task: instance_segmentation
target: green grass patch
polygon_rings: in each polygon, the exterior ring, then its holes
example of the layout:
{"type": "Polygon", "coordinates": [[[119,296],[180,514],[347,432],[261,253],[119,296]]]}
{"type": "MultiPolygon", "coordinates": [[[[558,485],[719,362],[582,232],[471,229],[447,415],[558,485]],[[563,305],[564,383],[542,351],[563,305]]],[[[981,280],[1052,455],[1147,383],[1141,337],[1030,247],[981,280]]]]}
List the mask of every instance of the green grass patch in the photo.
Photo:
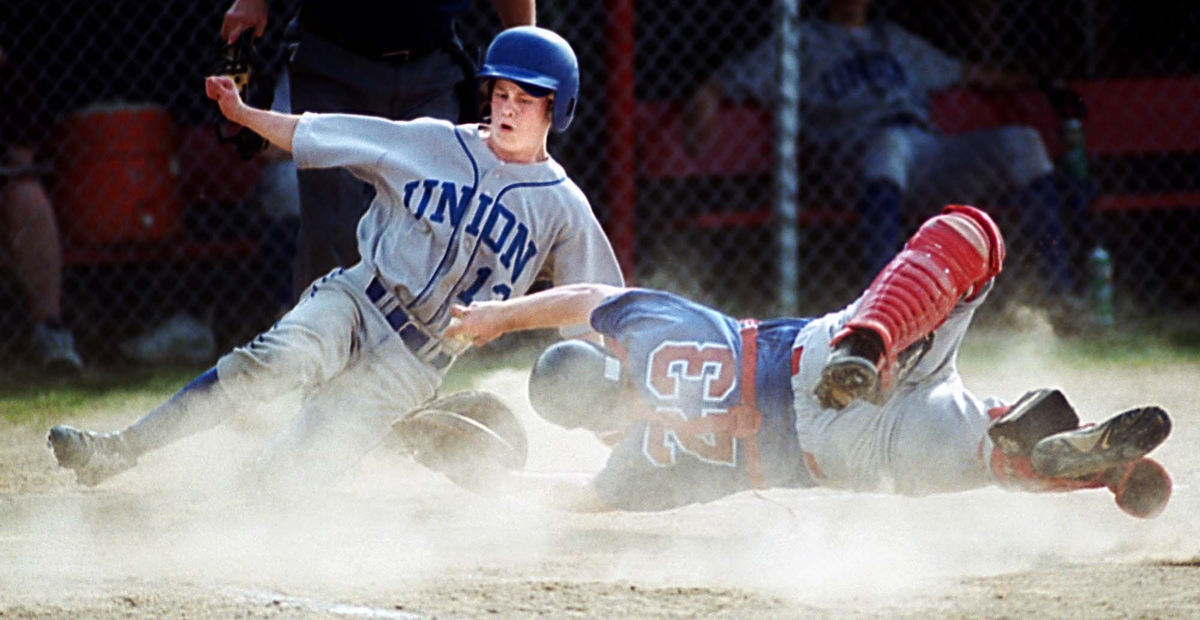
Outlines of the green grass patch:
{"type": "Polygon", "coordinates": [[[51,423],[95,410],[134,407],[148,409],[168,397],[206,368],[202,366],[168,366],[149,367],[118,366],[106,368],[89,367],[82,375],[67,377],[48,376],[26,369],[7,369],[0,379],[0,416],[10,421],[40,424],[51,423]]]}
{"type": "Polygon", "coordinates": [[[1066,338],[1059,338],[1047,333],[1005,329],[995,330],[973,328],[964,341],[961,353],[964,357],[986,356],[996,350],[1008,350],[1018,346],[1034,345],[1047,357],[1075,366],[1098,366],[1119,364],[1134,367],[1143,367],[1171,363],[1200,364],[1200,339],[1193,340],[1184,331],[1159,329],[1149,330],[1122,329],[1101,333],[1094,333],[1066,338]]]}
{"type": "MultiPolygon", "coordinates": [[[[32,369],[19,367],[5,368],[0,375],[0,417],[9,421],[39,425],[51,425],[92,411],[126,409],[147,411],[164,401],[206,369],[207,365],[166,365],[152,366],[114,365],[105,367],[91,366],[82,375],[67,377],[49,376],[32,369]]],[[[482,374],[502,368],[530,368],[541,350],[552,337],[542,334],[522,334],[515,337],[507,337],[482,350],[470,352],[459,359],[452,368],[439,392],[444,394],[471,388],[482,374]]]]}

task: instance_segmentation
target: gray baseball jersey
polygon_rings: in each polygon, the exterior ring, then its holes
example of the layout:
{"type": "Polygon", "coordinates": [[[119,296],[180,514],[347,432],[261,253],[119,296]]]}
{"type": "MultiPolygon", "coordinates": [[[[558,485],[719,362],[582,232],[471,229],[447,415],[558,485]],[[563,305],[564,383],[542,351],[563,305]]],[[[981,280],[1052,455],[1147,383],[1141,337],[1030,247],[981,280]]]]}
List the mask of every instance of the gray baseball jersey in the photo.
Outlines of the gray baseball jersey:
{"type": "MultiPolygon", "coordinates": [[[[804,112],[804,130],[806,138],[819,142],[847,140],[898,117],[909,116],[923,123],[929,122],[929,92],[945,88],[959,81],[962,75],[962,63],[892,22],[876,22],[860,28],[850,29],[821,20],[810,20],[800,25],[801,103],[804,112]]],[[[768,38],[744,57],[733,59],[720,69],[718,76],[727,94],[734,99],[752,98],[762,101],[773,100],[778,86],[776,40],[768,38]]]]}
{"type": "Polygon", "coordinates": [[[302,412],[291,427],[275,439],[261,459],[261,470],[279,486],[306,486],[346,468],[388,434],[391,421],[434,395],[451,360],[470,345],[441,339],[451,304],[522,295],[540,275],[557,284],[592,282],[621,285],[623,281],[615,256],[585,197],[554,160],[528,164],[504,163],[489,150],[479,127],[429,119],[401,122],[363,116],[304,114],[293,137],[293,154],[299,167],[344,167],[376,188],[376,197],[356,230],[362,261],[316,280],[293,308],[273,328],[218,360],[218,385],[235,402],[268,401],[295,388],[303,390],[302,412]]]}
{"type": "Polygon", "coordinates": [[[428,118],[402,123],[366,116],[305,114],[301,118],[292,143],[298,167],[344,167],[376,188],[377,196],[360,221],[357,233],[361,261],[376,270],[384,285],[404,302],[410,314],[436,332],[449,323],[448,306],[477,300],[502,299],[525,292],[538,276],[550,279],[556,284],[587,282],[620,284],[623,280],[613,252],[584,195],[553,159],[531,164],[504,163],[484,143],[479,125],[459,125],[428,118]]]}

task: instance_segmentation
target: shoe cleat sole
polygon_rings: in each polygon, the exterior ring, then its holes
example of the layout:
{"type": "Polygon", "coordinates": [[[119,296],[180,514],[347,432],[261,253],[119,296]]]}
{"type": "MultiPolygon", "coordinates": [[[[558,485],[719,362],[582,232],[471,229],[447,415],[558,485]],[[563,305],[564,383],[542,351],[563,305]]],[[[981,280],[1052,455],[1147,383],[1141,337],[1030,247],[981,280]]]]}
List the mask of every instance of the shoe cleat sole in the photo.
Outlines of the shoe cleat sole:
{"type": "Polygon", "coordinates": [[[1158,447],[1170,434],[1171,422],[1167,412],[1158,407],[1149,406],[1130,410],[1117,415],[1097,425],[1059,433],[1046,437],[1034,445],[1031,456],[1033,468],[1040,474],[1051,477],[1077,477],[1097,473],[1114,466],[1136,461],[1158,447]]]}

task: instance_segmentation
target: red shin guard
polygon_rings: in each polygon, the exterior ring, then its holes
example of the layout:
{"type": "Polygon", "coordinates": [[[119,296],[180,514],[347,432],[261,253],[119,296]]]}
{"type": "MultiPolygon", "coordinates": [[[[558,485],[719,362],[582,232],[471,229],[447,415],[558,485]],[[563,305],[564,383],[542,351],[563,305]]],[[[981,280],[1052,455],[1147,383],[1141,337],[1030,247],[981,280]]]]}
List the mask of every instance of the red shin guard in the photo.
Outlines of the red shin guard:
{"type": "Polygon", "coordinates": [[[927,220],[909,240],[902,251],[881,271],[868,288],[855,314],[833,340],[835,346],[850,333],[866,331],[877,334],[883,345],[882,357],[876,363],[884,387],[891,383],[890,370],[895,366],[899,354],[942,324],[955,304],[963,297],[976,291],[1000,271],[1005,252],[1002,236],[994,221],[983,211],[970,206],[949,205],[942,213],[927,220]]]}

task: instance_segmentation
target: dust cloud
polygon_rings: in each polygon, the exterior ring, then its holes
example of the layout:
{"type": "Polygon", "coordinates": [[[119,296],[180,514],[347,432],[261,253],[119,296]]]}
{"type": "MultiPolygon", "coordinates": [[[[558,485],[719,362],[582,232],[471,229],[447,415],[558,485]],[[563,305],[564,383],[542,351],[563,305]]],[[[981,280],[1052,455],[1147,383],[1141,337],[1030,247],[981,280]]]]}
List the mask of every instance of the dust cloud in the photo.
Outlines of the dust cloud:
{"type": "MultiPolygon", "coordinates": [[[[1024,494],[989,488],[959,494],[909,498],[818,489],[747,492],[720,501],[658,513],[565,514],[514,501],[466,493],[400,455],[374,450],[324,494],[272,502],[248,500],[242,491],[244,470],[272,430],[287,420],[290,402],[259,418],[220,427],[144,457],[137,468],[90,490],[75,486],[69,473],[55,468],[41,429],[11,426],[0,440],[0,455],[7,468],[0,484],[0,608],[42,614],[124,615],[135,602],[142,613],[161,610],[207,615],[284,607],[305,615],[389,617],[451,616],[556,614],[662,616],[707,613],[724,605],[788,616],[799,610],[887,609],[908,599],[936,597],[970,578],[1075,565],[1194,556],[1196,498],[1186,481],[1177,481],[1175,502],[1160,519],[1139,522],[1118,511],[1105,490],[1056,495],[1024,494]],[[631,606],[646,598],[663,609],[631,606]]],[[[1195,365],[1162,369],[1163,383],[1151,394],[1140,374],[1120,368],[1069,368],[1047,352],[1052,333],[1034,326],[1020,340],[971,332],[960,368],[968,385],[979,394],[1014,399],[1029,388],[1061,387],[1089,421],[1127,407],[1156,401],[1194,418],[1195,365]]],[[[472,386],[499,394],[524,422],[530,439],[529,471],[595,472],[602,467],[608,451],[587,433],[563,431],[538,419],[527,404],[524,370],[497,370],[472,386]]],[[[1198,439],[1189,428],[1160,450],[1165,463],[1197,465],[1186,441],[1198,439]]],[[[92,429],[114,428],[135,419],[139,412],[109,411],[79,422],[92,429]]]]}
{"type": "MultiPolygon", "coordinates": [[[[286,422],[295,402],[284,402],[252,419],[231,422],[142,457],[138,466],[92,489],[75,486],[70,472],[56,468],[41,429],[14,429],[2,450],[32,461],[45,480],[18,482],[10,475],[0,512],[0,599],[5,603],[101,593],[120,584],[162,581],[245,584],[270,592],[297,589],[333,592],[389,584],[418,582],[458,566],[473,567],[478,553],[509,559],[535,556],[544,543],[538,514],[470,494],[400,455],[379,447],[320,494],[284,498],[259,496],[246,486],[248,466],[277,426],[286,422]]],[[[107,430],[134,421],[139,412],[110,412],[77,422],[88,428],[107,430]]]]}

